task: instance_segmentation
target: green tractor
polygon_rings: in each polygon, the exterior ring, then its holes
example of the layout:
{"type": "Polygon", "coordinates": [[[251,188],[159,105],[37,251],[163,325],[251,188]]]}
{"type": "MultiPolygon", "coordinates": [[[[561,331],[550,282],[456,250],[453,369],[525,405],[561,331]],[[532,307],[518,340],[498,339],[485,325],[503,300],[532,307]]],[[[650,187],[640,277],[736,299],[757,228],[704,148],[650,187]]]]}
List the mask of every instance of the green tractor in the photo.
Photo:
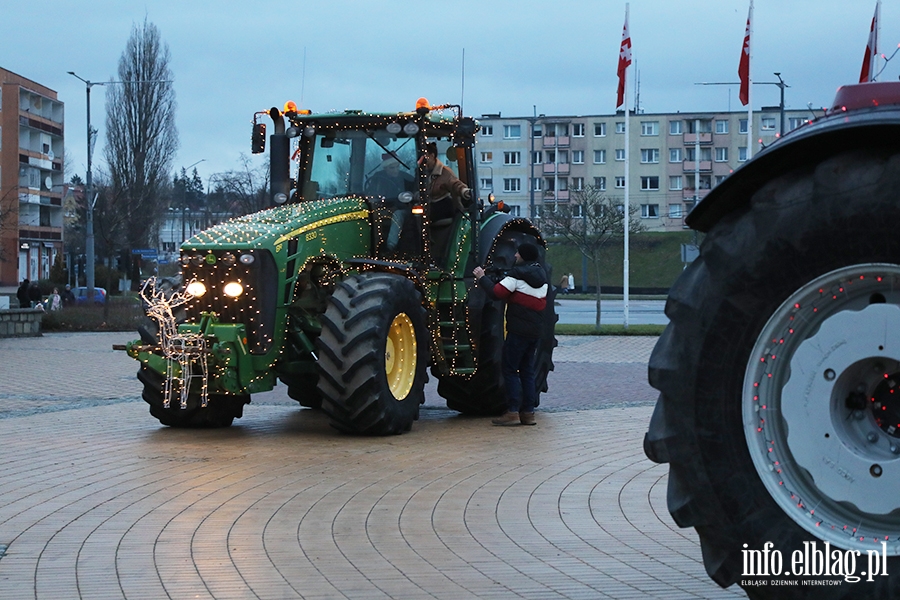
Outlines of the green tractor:
{"type": "MultiPolygon", "coordinates": [[[[289,104],[255,115],[252,140],[254,154],[265,151],[267,115],[275,124],[269,139],[271,209],[233,219],[199,233],[181,246],[182,289],[168,292],[155,289],[153,280],[143,287],[147,312],[159,325],[157,332],[145,328],[126,350],[141,363],[138,375],[149,410],[162,424],[175,427],[226,427],[239,417],[253,394],[271,390],[279,379],[299,405],[324,410],[333,426],[342,432],[373,435],[399,434],[410,429],[424,400],[428,365],[449,408],[470,415],[500,415],[506,408],[500,364],[504,332],[504,308],[473,284],[472,269],[478,265],[501,272],[512,267],[517,246],[527,240],[539,246],[543,265],[545,241],[531,221],[511,216],[500,204],[484,203],[477,195],[474,148],[478,122],[461,114],[458,106],[431,107],[422,98],[415,111],[383,114],[352,110],[315,115],[289,104]],[[423,155],[430,148],[459,179],[455,189],[466,191],[450,213],[437,214],[438,198],[431,196],[423,155]]],[[[538,392],[546,391],[553,358],[555,314],[551,290],[544,315],[536,367],[538,392]]]]}

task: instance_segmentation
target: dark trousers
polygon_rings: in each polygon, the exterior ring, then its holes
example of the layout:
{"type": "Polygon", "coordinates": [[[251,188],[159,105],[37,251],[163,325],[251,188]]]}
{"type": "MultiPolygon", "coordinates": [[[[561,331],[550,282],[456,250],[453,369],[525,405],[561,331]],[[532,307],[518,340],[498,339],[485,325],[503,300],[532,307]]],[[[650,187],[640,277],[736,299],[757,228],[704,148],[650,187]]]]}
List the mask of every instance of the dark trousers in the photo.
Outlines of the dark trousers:
{"type": "Polygon", "coordinates": [[[508,332],[503,348],[502,371],[507,399],[510,412],[534,412],[537,396],[535,383],[534,360],[536,350],[538,343],[538,338],[529,338],[508,332]]]}

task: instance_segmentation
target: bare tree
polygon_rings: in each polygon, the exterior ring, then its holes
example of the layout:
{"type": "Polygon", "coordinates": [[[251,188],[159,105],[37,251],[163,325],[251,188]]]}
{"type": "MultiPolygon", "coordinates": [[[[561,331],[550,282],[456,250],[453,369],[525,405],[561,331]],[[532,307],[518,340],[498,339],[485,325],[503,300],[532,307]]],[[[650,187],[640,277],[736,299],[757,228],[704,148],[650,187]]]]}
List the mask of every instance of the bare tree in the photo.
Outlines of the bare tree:
{"type": "MultiPolygon", "coordinates": [[[[594,266],[597,283],[595,327],[599,329],[601,318],[601,283],[600,260],[602,251],[610,241],[623,238],[625,217],[624,204],[621,199],[614,199],[607,196],[600,190],[592,186],[588,186],[583,190],[574,192],[570,203],[549,204],[545,203],[541,215],[542,226],[547,234],[559,236],[576,247],[594,266]]],[[[646,229],[637,217],[637,208],[632,206],[629,210],[629,234],[638,233],[646,229]]]]}
{"type": "Polygon", "coordinates": [[[268,189],[269,183],[269,171],[267,165],[253,166],[250,158],[242,153],[240,157],[241,168],[223,173],[216,176],[217,183],[215,197],[211,194],[211,202],[223,212],[228,212],[234,215],[241,215],[253,213],[268,207],[269,201],[268,189]]]}
{"type": "Polygon", "coordinates": [[[135,25],[119,62],[117,77],[122,83],[107,86],[106,107],[106,139],[105,156],[109,172],[110,195],[107,209],[118,213],[122,228],[122,242],[126,248],[143,248],[155,245],[155,237],[166,214],[172,165],[178,144],[175,116],[176,104],[168,45],[162,42],[158,28],[146,20],[140,26],[135,25]]]}

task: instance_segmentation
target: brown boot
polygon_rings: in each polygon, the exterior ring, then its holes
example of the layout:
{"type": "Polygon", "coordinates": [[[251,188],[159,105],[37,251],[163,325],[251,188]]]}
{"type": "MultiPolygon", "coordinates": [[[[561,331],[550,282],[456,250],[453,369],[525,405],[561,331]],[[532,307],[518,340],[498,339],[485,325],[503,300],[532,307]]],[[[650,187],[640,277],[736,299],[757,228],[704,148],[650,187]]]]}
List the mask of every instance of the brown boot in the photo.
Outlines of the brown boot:
{"type": "Polygon", "coordinates": [[[531,426],[536,425],[535,417],[534,412],[519,412],[518,415],[521,424],[531,426]]]}
{"type": "Polygon", "coordinates": [[[520,421],[519,414],[515,412],[508,412],[503,415],[491,421],[493,425],[508,426],[519,425],[520,421]]]}

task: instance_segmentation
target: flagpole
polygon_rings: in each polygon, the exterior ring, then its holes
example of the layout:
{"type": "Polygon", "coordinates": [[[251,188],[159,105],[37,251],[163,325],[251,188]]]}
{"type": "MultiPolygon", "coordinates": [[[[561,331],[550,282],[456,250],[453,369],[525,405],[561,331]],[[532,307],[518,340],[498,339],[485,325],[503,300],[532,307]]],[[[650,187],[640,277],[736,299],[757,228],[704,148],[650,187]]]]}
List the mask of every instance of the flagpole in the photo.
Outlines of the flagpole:
{"type": "Polygon", "coordinates": [[[872,50],[873,55],[872,62],[871,76],[870,80],[875,82],[875,77],[878,72],[877,66],[879,54],[878,51],[878,47],[880,44],[880,35],[881,21],[880,16],[881,0],[877,0],[876,5],[876,19],[875,42],[875,46],[872,50]]]}
{"type": "MultiPolygon", "coordinates": [[[[630,151],[629,115],[627,65],[623,75],[625,83],[624,103],[625,115],[625,155],[624,176],[625,180],[624,195],[624,233],[623,288],[623,326],[627,331],[629,324],[629,236],[630,204],[629,191],[630,187],[629,176],[630,151]]],[[[625,21],[627,26],[629,15],[629,3],[626,3],[626,16],[625,21]]]]}
{"type": "Polygon", "coordinates": [[[747,160],[753,157],[753,125],[752,90],[752,32],[753,0],[750,1],[748,20],[748,112],[748,133],[747,160]]]}

